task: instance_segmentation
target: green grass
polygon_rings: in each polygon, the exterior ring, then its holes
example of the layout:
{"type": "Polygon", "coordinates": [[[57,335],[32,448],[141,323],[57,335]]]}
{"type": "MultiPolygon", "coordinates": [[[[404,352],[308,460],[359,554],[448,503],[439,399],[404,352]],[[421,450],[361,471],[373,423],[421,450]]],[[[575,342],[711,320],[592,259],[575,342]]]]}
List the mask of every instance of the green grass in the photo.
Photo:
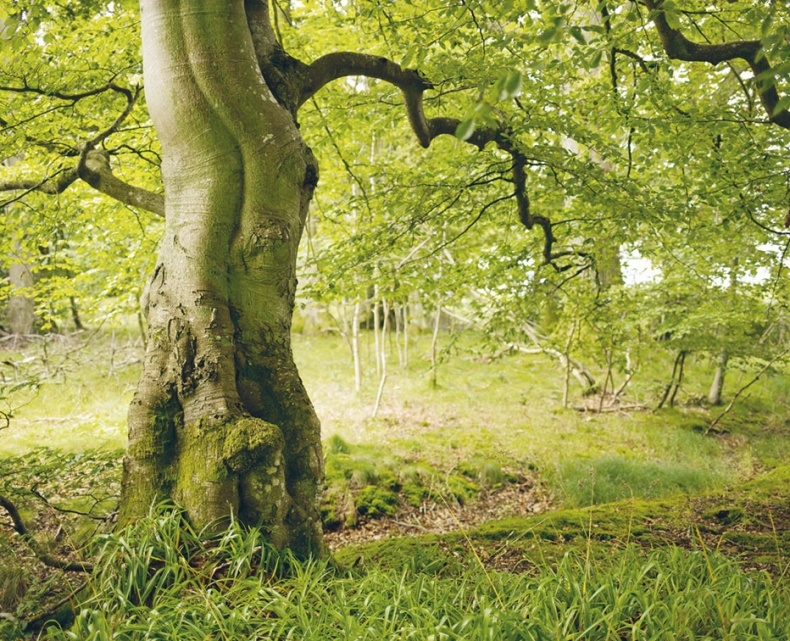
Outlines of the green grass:
{"type": "MultiPolygon", "coordinates": [[[[192,531],[176,510],[163,508],[125,531],[105,537],[98,546],[99,565],[83,594],[82,607],[70,627],[50,626],[41,637],[53,641],[103,641],[110,638],[135,639],[293,639],[322,641],[334,639],[496,640],[538,640],[597,641],[689,639],[728,639],[734,641],[787,638],[790,633],[790,595],[765,572],[748,574],[713,550],[669,548],[647,552],[630,545],[609,558],[592,558],[583,553],[569,552],[555,562],[518,574],[483,568],[471,554],[460,555],[429,572],[420,554],[411,554],[399,569],[373,564],[345,570],[324,562],[298,562],[263,545],[259,533],[234,526],[219,539],[210,540],[192,531]]],[[[1,623],[12,637],[12,625],[1,623]]],[[[433,547],[426,543],[426,556],[433,547]]]]}
{"type": "MultiPolygon", "coordinates": [[[[698,405],[652,412],[593,414],[561,408],[562,372],[546,355],[510,354],[490,362],[481,361],[479,337],[469,332],[456,339],[439,368],[439,387],[429,386],[429,336],[420,336],[412,341],[409,367],[399,365],[395,349],[389,354],[388,379],[378,417],[370,418],[378,387],[370,332],[363,332],[363,388],[358,395],[354,390],[352,362],[347,344],[339,335],[295,335],[294,350],[302,376],[318,412],[330,455],[344,454],[333,441],[368,450],[369,460],[398,474],[398,468],[422,461],[437,470],[448,471],[476,460],[487,462],[492,479],[474,479],[484,485],[498,483],[499,470],[508,473],[535,469],[560,497],[578,505],[587,500],[573,489],[588,472],[591,461],[622,461],[620,472],[599,471],[598,500],[629,495],[645,498],[676,488],[691,492],[748,478],[758,471],[790,460],[790,376],[769,376],[755,385],[722,423],[729,433],[723,438],[702,435],[714,412],[698,405]],[[644,474],[624,468],[644,462],[652,465],[644,474]],[[603,492],[607,478],[613,478],[614,488],[603,492]]],[[[46,376],[37,393],[25,389],[14,397],[15,411],[9,429],[0,431],[0,457],[19,454],[43,445],[77,453],[87,446],[114,450],[125,445],[125,417],[140,370],[142,344],[133,328],[69,339],[52,338],[34,343],[22,353],[4,354],[4,360],[21,362],[12,375],[24,377],[25,372],[46,376]]],[[[629,388],[629,401],[648,401],[669,368],[668,354],[656,353],[629,388]]],[[[708,360],[689,359],[681,400],[703,396],[713,370],[708,360]]],[[[725,399],[747,375],[733,370],[725,388],[725,399]]],[[[365,486],[364,468],[355,483],[365,486]]],[[[572,400],[577,403],[580,389],[572,388],[572,400]]],[[[442,334],[439,341],[446,345],[451,338],[442,334]]]]}
{"type": "Polygon", "coordinates": [[[616,501],[626,498],[660,498],[677,494],[699,494],[721,484],[721,476],[707,469],[698,469],[682,463],[657,463],[649,461],[640,461],[617,456],[607,455],[584,461],[576,460],[564,463],[560,467],[556,484],[564,503],[574,507],[579,507],[616,501]]]}
{"type": "MultiPolygon", "coordinates": [[[[713,412],[696,404],[655,412],[592,414],[561,408],[562,372],[544,356],[516,354],[481,363],[474,334],[459,338],[439,369],[439,387],[429,386],[426,336],[413,345],[409,367],[400,367],[393,352],[379,417],[370,418],[378,383],[369,350],[361,394],[355,394],[348,346],[337,336],[296,336],[294,352],[323,423],[328,490],[324,516],[338,527],[391,512],[404,501],[416,506],[425,498],[471,500],[481,490],[509,482],[517,472],[535,471],[571,509],[486,524],[473,531],[386,541],[338,551],[336,565],[326,562],[301,563],[265,548],[258,534],[234,527],[219,541],[192,532],[175,510],[162,511],[94,544],[99,560],[73,625],[48,628],[41,638],[58,639],[400,639],[733,639],[790,638],[790,598],[787,593],[790,471],[790,445],[787,377],[773,376],[759,382],[724,422],[725,435],[703,435],[713,412]],[[745,485],[738,483],[774,466],[777,471],[745,485]]],[[[44,375],[37,393],[22,388],[13,398],[12,426],[0,432],[0,489],[19,501],[29,521],[42,511],[24,494],[31,485],[60,506],[107,513],[116,494],[126,411],[140,368],[141,346],[131,331],[79,339],[54,339],[2,357],[19,362],[13,376],[44,375]]],[[[1,602],[24,618],[51,594],[50,587],[24,581],[17,560],[2,554],[1,602]]],[[[682,401],[703,395],[711,372],[709,364],[690,360],[682,401]]],[[[645,401],[654,390],[668,359],[657,353],[643,381],[635,380],[630,401],[645,401]]],[[[73,546],[88,545],[93,526],[72,515],[73,546]]],[[[0,637],[17,638],[12,622],[3,621],[0,637]]],[[[12,549],[6,532],[0,529],[0,549],[12,549]]],[[[736,387],[737,372],[725,392],[736,387]]]]}

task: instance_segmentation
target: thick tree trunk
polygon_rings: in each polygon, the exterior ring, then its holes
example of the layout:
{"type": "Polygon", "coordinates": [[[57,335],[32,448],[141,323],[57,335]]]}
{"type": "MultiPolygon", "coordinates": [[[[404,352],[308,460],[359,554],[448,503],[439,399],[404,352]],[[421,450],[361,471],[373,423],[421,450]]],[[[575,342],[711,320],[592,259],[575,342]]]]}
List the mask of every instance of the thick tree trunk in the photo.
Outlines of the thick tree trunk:
{"type": "Polygon", "coordinates": [[[290,114],[277,103],[260,73],[242,0],[176,0],[142,0],[142,30],[147,102],[164,151],[162,171],[166,192],[166,230],[147,300],[149,333],[144,372],[129,413],[129,448],[125,459],[120,520],[123,524],[146,512],[154,500],[170,497],[184,506],[196,527],[222,528],[232,516],[263,528],[274,545],[290,547],[303,556],[324,552],[318,504],[323,474],[319,423],[292,359],[290,330],[296,284],[295,267],[297,250],[318,169],[290,114]]]}

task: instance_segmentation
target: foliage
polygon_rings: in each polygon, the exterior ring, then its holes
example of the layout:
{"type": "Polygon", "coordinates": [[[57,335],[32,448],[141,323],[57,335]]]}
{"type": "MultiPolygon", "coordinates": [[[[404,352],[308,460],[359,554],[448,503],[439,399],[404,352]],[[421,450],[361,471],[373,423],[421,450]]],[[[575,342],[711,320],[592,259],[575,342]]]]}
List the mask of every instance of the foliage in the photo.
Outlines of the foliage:
{"type": "Polygon", "coordinates": [[[221,539],[207,539],[190,530],[173,509],[159,509],[132,528],[105,538],[100,547],[101,564],[71,628],[48,627],[44,638],[81,640],[110,638],[143,639],[152,635],[190,639],[246,637],[256,639],[290,636],[306,639],[357,638],[391,638],[395,635],[418,639],[482,639],[495,638],[533,640],[557,637],[585,640],[666,638],[667,630],[680,637],[758,639],[777,638],[788,633],[789,596],[765,574],[747,575],[731,562],[711,552],[670,549],[643,554],[631,546],[609,561],[592,561],[577,553],[565,555],[556,566],[521,575],[483,570],[470,558],[433,576],[412,569],[394,570],[372,567],[350,572],[334,569],[325,562],[298,563],[265,547],[256,531],[233,526],[221,539]]]}

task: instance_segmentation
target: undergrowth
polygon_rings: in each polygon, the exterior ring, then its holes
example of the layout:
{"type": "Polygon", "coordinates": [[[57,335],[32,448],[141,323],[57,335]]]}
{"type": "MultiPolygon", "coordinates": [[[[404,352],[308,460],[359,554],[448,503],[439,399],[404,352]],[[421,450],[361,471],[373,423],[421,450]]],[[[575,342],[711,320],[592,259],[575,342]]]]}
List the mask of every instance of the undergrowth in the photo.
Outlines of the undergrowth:
{"type": "Polygon", "coordinates": [[[556,485],[565,503],[572,507],[581,507],[635,497],[646,499],[667,497],[676,494],[696,495],[721,484],[721,477],[716,472],[703,468],[696,468],[678,463],[640,461],[623,457],[608,455],[588,460],[577,460],[566,462],[560,466],[556,485]]]}
{"type": "MultiPolygon", "coordinates": [[[[672,547],[647,553],[629,546],[606,560],[592,559],[582,553],[570,553],[525,575],[485,569],[472,555],[462,558],[432,574],[408,562],[398,571],[371,564],[343,570],[327,561],[300,561],[266,547],[257,531],[234,525],[220,538],[204,537],[187,526],[176,508],[161,508],[125,531],[102,537],[97,546],[97,568],[80,597],[80,610],[69,627],[49,626],[40,637],[52,641],[88,641],[152,639],[291,639],[323,641],[334,639],[496,640],[541,640],[594,641],[698,639],[777,639],[790,637],[790,596],[765,573],[746,574],[734,563],[706,549],[687,551],[672,547]]],[[[2,624],[9,639],[15,636],[10,624],[2,624]]]]}

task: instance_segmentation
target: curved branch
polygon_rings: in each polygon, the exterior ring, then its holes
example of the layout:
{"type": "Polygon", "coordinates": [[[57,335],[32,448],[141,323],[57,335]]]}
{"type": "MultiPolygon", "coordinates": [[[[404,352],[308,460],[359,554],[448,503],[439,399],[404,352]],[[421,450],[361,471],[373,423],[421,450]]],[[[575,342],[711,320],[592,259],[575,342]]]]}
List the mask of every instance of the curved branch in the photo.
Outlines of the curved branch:
{"type": "Polygon", "coordinates": [[[771,74],[773,70],[760,40],[743,40],[714,44],[701,44],[690,40],[677,29],[670,26],[662,9],[663,0],[643,0],[645,5],[651,12],[651,18],[655,26],[665,51],[671,59],[693,62],[705,62],[714,65],[740,58],[748,63],[756,79],[758,94],[770,121],[786,129],[790,129],[790,111],[786,109],[777,110],[780,100],[775,84],[762,79],[771,74]]]}
{"type": "Polygon", "coordinates": [[[165,200],[163,195],[131,185],[119,179],[112,173],[107,152],[100,150],[92,150],[86,154],[85,162],[80,167],[80,178],[97,190],[126,205],[143,209],[162,217],[165,217],[165,200]]]}
{"type": "MultiPolygon", "coordinates": [[[[165,215],[164,197],[160,194],[130,185],[114,176],[111,169],[107,152],[94,149],[116,131],[131,113],[142,89],[138,86],[132,91],[109,83],[104,87],[79,94],[60,94],[56,92],[48,92],[28,87],[24,90],[52,96],[63,99],[75,100],[109,90],[113,90],[125,96],[127,104],[110,126],[82,145],[77,166],[62,172],[57,181],[53,182],[51,177],[40,180],[24,180],[0,182],[0,191],[24,190],[24,193],[2,204],[6,205],[18,200],[34,190],[50,194],[60,194],[79,178],[95,189],[129,206],[141,208],[161,216],[165,215]]],[[[0,90],[15,90],[1,86],[0,90]]]]}
{"type": "Polygon", "coordinates": [[[78,561],[69,561],[53,556],[42,550],[35,539],[28,530],[23,521],[14,503],[7,497],[0,495],[0,507],[3,507],[11,519],[14,529],[20,537],[30,548],[38,559],[47,566],[71,572],[84,572],[91,573],[93,568],[90,563],[78,561]]]}
{"type": "Polygon", "coordinates": [[[322,56],[306,67],[297,105],[300,106],[328,83],[343,77],[354,76],[363,76],[383,80],[401,89],[404,95],[410,123],[421,145],[427,149],[432,139],[422,108],[422,95],[425,90],[434,86],[416,70],[403,69],[397,64],[383,57],[353,52],[336,52],[322,56]]]}
{"type": "Polygon", "coordinates": [[[25,179],[4,181],[0,182],[0,191],[23,191],[22,194],[0,204],[4,206],[19,200],[31,192],[38,191],[51,195],[60,194],[79,178],[95,189],[126,205],[143,209],[163,217],[165,213],[164,196],[129,184],[119,179],[112,173],[107,152],[99,150],[91,149],[83,153],[77,166],[61,171],[55,176],[42,179],[25,179]]]}
{"type": "MultiPolygon", "coordinates": [[[[385,81],[397,87],[402,91],[410,125],[421,145],[427,149],[434,138],[442,135],[454,136],[461,121],[455,118],[441,117],[427,119],[423,109],[423,95],[426,89],[433,88],[433,84],[414,69],[403,69],[397,64],[384,57],[348,52],[337,52],[323,56],[307,66],[302,75],[303,82],[299,90],[298,106],[331,81],[347,76],[365,76],[385,81]]],[[[543,257],[545,262],[559,271],[570,269],[573,265],[559,266],[554,263],[555,259],[572,255],[587,258],[586,254],[575,251],[553,252],[553,246],[556,241],[549,218],[531,212],[526,186],[526,175],[527,157],[514,145],[512,133],[505,127],[477,127],[465,141],[481,150],[491,142],[510,155],[513,160],[512,177],[520,222],[530,231],[535,225],[542,228],[544,235],[543,257]]]]}

